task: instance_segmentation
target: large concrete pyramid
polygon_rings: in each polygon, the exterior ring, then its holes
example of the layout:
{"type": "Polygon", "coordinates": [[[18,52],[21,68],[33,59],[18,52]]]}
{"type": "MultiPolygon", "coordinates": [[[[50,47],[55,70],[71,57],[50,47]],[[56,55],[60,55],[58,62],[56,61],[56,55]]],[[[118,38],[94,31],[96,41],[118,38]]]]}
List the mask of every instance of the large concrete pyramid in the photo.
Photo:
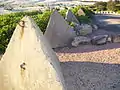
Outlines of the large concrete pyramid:
{"type": "Polygon", "coordinates": [[[9,43],[5,53],[2,58],[0,64],[0,90],[65,90],[64,81],[60,66],[60,64],[57,57],[50,46],[40,30],[35,23],[30,17],[27,16],[22,19],[22,21],[17,26],[9,43]]]}
{"type": "Polygon", "coordinates": [[[61,15],[56,11],[54,11],[51,15],[48,25],[46,30],[45,35],[50,43],[51,43],[52,48],[61,47],[66,46],[75,35],[75,33],[73,29],[74,28],[71,28],[61,15]]]}
{"type": "Polygon", "coordinates": [[[71,10],[68,10],[66,14],[66,21],[70,22],[74,22],[78,24],[80,24],[76,17],[75,16],[72,12],[71,10]]]}

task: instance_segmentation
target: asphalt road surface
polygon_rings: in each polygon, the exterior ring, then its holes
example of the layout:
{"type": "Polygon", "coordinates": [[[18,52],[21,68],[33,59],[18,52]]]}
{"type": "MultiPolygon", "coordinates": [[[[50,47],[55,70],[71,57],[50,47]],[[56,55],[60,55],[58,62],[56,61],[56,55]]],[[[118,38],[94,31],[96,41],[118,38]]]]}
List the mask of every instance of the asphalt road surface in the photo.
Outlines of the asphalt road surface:
{"type": "Polygon", "coordinates": [[[95,23],[101,28],[105,30],[117,33],[120,33],[120,15],[104,15],[100,14],[102,15],[95,15],[95,23]]]}

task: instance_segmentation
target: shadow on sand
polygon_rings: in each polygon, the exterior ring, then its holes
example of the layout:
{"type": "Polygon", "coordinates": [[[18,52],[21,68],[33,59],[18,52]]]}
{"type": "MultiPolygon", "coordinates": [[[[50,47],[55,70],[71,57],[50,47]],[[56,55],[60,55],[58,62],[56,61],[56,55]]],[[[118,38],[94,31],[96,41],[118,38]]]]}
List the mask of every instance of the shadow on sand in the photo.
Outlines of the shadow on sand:
{"type": "Polygon", "coordinates": [[[87,62],[73,62],[75,61],[71,62],[72,61],[68,62],[61,62],[61,65],[64,77],[65,77],[65,82],[68,89],[69,90],[120,90],[120,64],[115,64],[103,63],[87,62]]]}

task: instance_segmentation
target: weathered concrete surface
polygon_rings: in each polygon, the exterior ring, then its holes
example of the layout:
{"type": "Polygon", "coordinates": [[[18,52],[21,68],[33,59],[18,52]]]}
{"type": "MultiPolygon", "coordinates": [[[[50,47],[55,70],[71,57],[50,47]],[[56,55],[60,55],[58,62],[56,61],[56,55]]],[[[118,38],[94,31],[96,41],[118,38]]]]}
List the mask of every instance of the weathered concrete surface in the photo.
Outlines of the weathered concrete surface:
{"type": "Polygon", "coordinates": [[[2,58],[0,62],[0,90],[66,90],[65,87],[64,79],[61,70],[60,64],[56,55],[53,51],[48,42],[38,27],[35,23],[32,18],[25,16],[22,20],[17,26],[9,43],[5,53],[2,58]]]}
{"type": "Polygon", "coordinates": [[[73,37],[77,36],[75,34],[75,30],[74,32],[73,28],[71,28],[61,15],[56,11],[54,11],[51,16],[46,30],[44,35],[46,36],[44,37],[48,37],[47,38],[50,43],[52,48],[61,47],[65,46],[71,42],[71,39],[73,39],[73,37]]]}
{"type": "Polygon", "coordinates": [[[66,19],[65,17],[66,21],[70,22],[74,22],[78,24],[80,24],[80,23],[77,19],[75,15],[73,14],[71,10],[68,10],[66,14],[66,19]]]}

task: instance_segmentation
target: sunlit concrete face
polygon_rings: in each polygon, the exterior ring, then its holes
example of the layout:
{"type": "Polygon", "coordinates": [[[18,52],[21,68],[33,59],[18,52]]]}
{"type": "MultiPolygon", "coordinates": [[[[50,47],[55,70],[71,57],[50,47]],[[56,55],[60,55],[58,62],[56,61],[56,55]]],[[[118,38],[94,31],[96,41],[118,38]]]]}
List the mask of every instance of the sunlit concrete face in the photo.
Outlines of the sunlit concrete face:
{"type": "Polygon", "coordinates": [[[60,64],[56,55],[53,51],[46,39],[43,35],[39,28],[35,23],[30,17],[27,16],[23,18],[17,26],[15,30],[9,43],[5,53],[2,58],[0,64],[0,90],[42,90],[65,90],[65,86],[63,76],[61,70],[60,64]]]}

